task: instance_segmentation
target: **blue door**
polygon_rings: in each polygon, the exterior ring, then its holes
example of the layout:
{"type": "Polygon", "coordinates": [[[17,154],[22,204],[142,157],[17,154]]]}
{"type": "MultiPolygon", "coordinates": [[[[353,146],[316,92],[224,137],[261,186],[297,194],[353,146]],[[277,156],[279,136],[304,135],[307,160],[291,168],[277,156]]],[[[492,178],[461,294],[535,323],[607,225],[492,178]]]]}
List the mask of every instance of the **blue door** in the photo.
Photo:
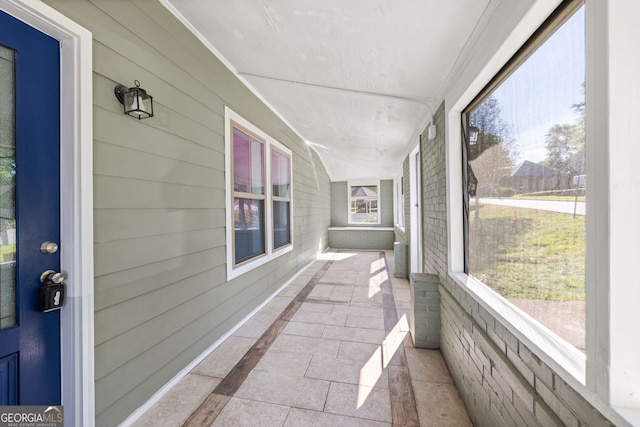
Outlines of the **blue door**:
{"type": "Polygon", "coordinates": [[[59,124],[60,120],[59,67],[60,48],[57,41],[0,11],[0,405],[57,405],[61,404],[60,367],[60,310],[43,312],[38,309],[38,294],[41,274],[47,270],[60,271],[59,237],[60,199],[59,194],[59,124]]]}

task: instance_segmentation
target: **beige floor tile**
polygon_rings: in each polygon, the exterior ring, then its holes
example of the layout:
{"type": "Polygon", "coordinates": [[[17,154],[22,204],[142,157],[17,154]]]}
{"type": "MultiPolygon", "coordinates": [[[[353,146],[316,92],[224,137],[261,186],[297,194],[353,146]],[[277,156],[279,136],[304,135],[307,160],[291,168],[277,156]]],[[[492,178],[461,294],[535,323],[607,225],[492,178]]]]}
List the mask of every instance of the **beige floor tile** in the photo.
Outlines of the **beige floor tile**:
{"type": "Polygon", "coordinates": [[[404,347],[411,378],[414,380],[435,382],[444,383],[453,383],[441,353],[437,350],[417,349],[410,345],[404,347]]]}
{"type": "Polygon", "coordinates": [[[374,272],[369,276],[368,281],[369,286],[373,289],[380,289],[383,283],[385,283],[389,278],[389,277],[386,271],[381,271],[377,272],[374,272]]]}
{"type": "Polygon", "coordinates": [[[329,298],[334,289],[334,285],[317,284],[309,294],[308,298],[317,299],[323,299],[325,300],[329,298]]]}
{"type": "Polygon", "coordinates": [[[388,387],[388,377],[387,372],[383,370],[381,358],[376,353],[367,360],[355,360],[318,356],[314,356],[305,375],[308,378],[321,379],[336,382],[348,383],[356,385],[379,387],[388,387]]]}
{"type": "Polygon", "coordinates": [[[332,301],[339,301],[350,302],[352,298],[354,291],[354,286],[346,285],[348,286],[335,286],[329,298],[332,301]]]}
{"type": "Polygon", "coordinates": [[[355,277],[350,277],[342,271],[328,271],[320,280],[319,284],[338,284],[355,285],[356,281],[355,277]]]}
{"type": "Polygon", "coordinates": [[[304,274],[309,270],[305,270],[305,272],[297,276],[288,286],[281,290],[278,296],[290,296],[292,297],[298,295],[301,289],[305,287],[308,282],[313,274],[304,274]]]}
{"type": "Polygon", "coordinates": [[[300,377],[304,376],[308,369],[313,356],[308,354],[285,352],[273,350],[268,350],[254,369],[259,371],[263,371],[283,374],[300,377]]]}
{"type": "Polygon", "coordinates": [[[409,318],[410,320],[410,310],[397,310],[397,314],[399,319],[403,317],[404,316],[407,320],[407,322],[409,318]]]}
{"type": "MultiPolygon", "coordinates": [[[[386,270],[377,250],[369,252],[337,252],[324,254],[327,258],[344,259],[334,262],[312,293],[309,299],[342,301],[342,304],[304,302],[220,414],[214,426],[331,426],[357,426],[375,427],[391,425],[391,406],[389,392],[389,375],[382,367],[382,346],[395,348],[401,341],[385,334],[381,284],[391,282],[399,320],[409,316],[410,289],[408,280],[388,276],[393,270],[393,252],[387,252],[388,264],[386,270]]],[[[249,349],[323,265],[325,261],[313,263],[286,288],[171,390],[134,425],[140,427],[161,425],[180,426],[249,349]]],[[[422,426],[471,426],[469,419],[439,350],[414,349],[409,335],[404,338],[405,350],[422,426]]],[[[409,325],[398,327],[401,338],[409,325]]]]}
{"type": "Polygon", "coordinates": [[[384,315],[382,307],[366,307],[356,306],[334,305],[332,313],[333,314],[356,315],[366,317],[371,317],[384,318],[384,315]]]}
{"type": "Polygon", "coordinates": [[[274,321],[290,303],[293,297],[284,296],[280,296],[280,295],[275,297],[264,307],[260,310],[260,314],[273,316],[274,321]]]}
{"type": "Polygon", "coordinates": [[[351,315],[347,315],[346,327],[356,327],[360,328],[373,329],[384,330],[384,319],[378,318],[367,317],[351,315]]]}
{"type": "Polygon", "coordinates": [[[342,326],[346,324],[347,315],[339,313],[338,314],[332,313],[321,313],[309,311],[298,311],[291,320],[298,322],[311,323],[327,325],[331,325],[342,326]]]}
{"type": "Polygon", "coordinates": [[[296,377],[275,373],[260,371],[253,371],[247,378],[236,393],[236,397],[313,410],[322,410],[324,406],[329,388],[329,381],[306,378],[296,377]]]}
{"type": "Polygon", "coordinates": [[[384,331],[378,330],[352,327],[332,326],[326,326],[326,327],[323,333],[323,338],[338,340],[360,342],[375,344],[381,344],[385,337],[384,331]]]}
{"type": "Polygon", "coordinates": [[[347,341],[341,341],[338,356],[340,358],[353,360],[366,361],[375,355],[380,355],[381,350],[381,346],[377,344],[362,343],[347,341]]]}
{"type": "Polygon", "coordinates": [[[303,302],[298,311],[301,312],[308,312],[327,313],[331,313],[334,306],[331,304],[303,302]]]}
{"type": "Polygon", "coordinates": [[[367,297],[372,298],[376,295],[381,293],[381,288],[379,285],[371,284],[369,278],[363,278],[358,280],[355,287],[356,292],[354,294],[354,298],[358,298],[361,299],[367,297]]]}
{"type": "Polygon", "coordinates": [[[226,340],[215,350],[194,368],[192,372],[201,375],[205,375],[218,378],[224,378],[229,372],[253,345],[256,339],[251,338],[231,336],[226,340]]]}
{"type": "Polygon", "coordinates": [[[325,408],[326,412],[355,417],[387,422],[392,422],[389,390],[384,388],[360,386],[335,382],[331,384],[325,408]]]}
{"type": "Polygon", "coordinates": [[[364,287],[355,287],[352,297],[352,301],[364,303],[377,304],[382,304],[382,296],[381,292],[363,286],[364,287]]]}
{"type": "Polygon", "coordinates": [[[396,303],[401,302],[409,302],[411,297],[410,293],[409,282],[404,283],[400,283],[395,281],[393,288],[393,293],[396,303]]]}
{"type": "Polygon", "coordinates": [[[228,403],[212,425],[216,427],[227,427],[231,426],[238,427],[254,427],[259,425],[261,427],[279,427],[283,426],[289,412],[290,408],[286,406],[236,398],[232,398],[228,403]]]}
{"type": "Polygon", "coordinates": [[[354,427],[391,427],[390,423],[381,422],[365,419],[344,416],[296,408],[292,408],[283,427],[341,427],[345,426],[354,427]]]}
{"type": "Polygon", "coordinates": [[[273,343],[269,350],[308,354],[312,355],[337,356],[340,344],[340,341],[323,338],[297,336],[291,335],[280,335],[273,343]]]}
{"type": "Polygon", "coordinates": [[[451,384],[436,383],[421,381],[413,381],[416,404],[421,426],[440,427],[458,426],[459,427],[472,427],[471,423],[462,401],[455,386],[451,384]]]}
{"type": "Polygon", "coordinates": [[[410,302],[396,301],[396,309],[400,310],[409,311],[410,311],[411,306],[410,302]]]}
{"type": "Polygon", "coordinates": [[[250,319],[233,334],[235,336],[253,338],[257,339],[266,331],[268,327],[272,324],[276,317],[272,315],[264,314],[259,312],[250,319]]]}
{"type": "Polygon", "coordinates": [[[310,337],[321,337],[325,327],[326,326],[322,324],[308,323],[296,322],[290,321],[285,327],[282,331],[283,334],[303,336],[310,337]]]}
{"type": "Polygon", "coordinates": [[[282,290],[279,294],[279,296],[288,297],[294,297],[299,294],[300,290],[304,287],[304,284],[300,283],[302,284],[291,284],[282,290]]]}
{"type": "Polygon", "coordinates": [[[358,270],[357,263],[350,262],[346,261],[342,261],[338,262],[334,262],[334,264],[330,267],[328,271],[335,273],[342,272],[346,273],[355,271],[357,272],[358,270]]]}
{"type": "Polygon", "coordinates": [[[188,374],[155,404],[139,419],[132,425],[136,427],[154,427],[161,425],[169,427],[174,426],[181,426],[200,405],[219,383],[220,379],[192,374],[188,374]]]}

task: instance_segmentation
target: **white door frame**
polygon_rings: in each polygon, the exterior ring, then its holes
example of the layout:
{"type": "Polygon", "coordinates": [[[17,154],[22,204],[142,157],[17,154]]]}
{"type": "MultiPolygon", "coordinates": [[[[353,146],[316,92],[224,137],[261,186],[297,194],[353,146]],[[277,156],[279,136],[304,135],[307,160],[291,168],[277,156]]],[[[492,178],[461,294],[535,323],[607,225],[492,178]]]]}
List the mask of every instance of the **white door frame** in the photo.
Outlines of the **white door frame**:
{"type": "Polygon", "coordinates": [[[59,41],[61,46],[60,76],[61,110],[61,161],[61,196],[61,270],[67,274],[67,296],[61,315],[62,403],[65,414],[65,426],[93,426],[95,421],[94,346],[94,324],[93,225],[93,190],[92,69],[92,34],[54,9],[38,0],[0,0],[0,9],[27,24],[59,41]]]}
{"type": "Polygon", "coordinates": [[[422,273],[422,238],[421,179],[421,175],[420,170],[421,166],[420,157],[420,139],[414,150],[410,153],[409,158],[410,182],[409,186],[410,190],[410,257],[410,273],[422,273]]]}

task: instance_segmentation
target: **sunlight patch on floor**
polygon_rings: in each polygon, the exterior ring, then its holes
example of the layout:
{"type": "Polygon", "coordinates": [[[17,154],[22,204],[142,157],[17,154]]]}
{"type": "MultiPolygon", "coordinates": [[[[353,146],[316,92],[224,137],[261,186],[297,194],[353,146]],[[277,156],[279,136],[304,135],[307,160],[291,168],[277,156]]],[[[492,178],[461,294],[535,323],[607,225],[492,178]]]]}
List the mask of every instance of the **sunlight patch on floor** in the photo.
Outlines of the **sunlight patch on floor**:
{"type": "Polygon", "coordinates": [[[383,368],[386,368],[397,351],[403,344],[404,340],[407,335],[409,330],[409,326],[406,314],[403,314],[394,327],[388,334],[382,344],[382,358],[383,368]]]}
{"type": "Polygon", "coordinates": [[[383,369],[387,367],[390,361],[403,343],[409,329],[408,321],[406,315],[402,316],[377,349],[373,353],[361,369],[359,378],[357,402],[358,410],[365,402],[383,373],[383,369]]]}
{"type": "Polygon", "coordinates": [[[368,292],[368,297],[372,299],[375,295],[381,291],[381,286],[382,284],[385,280],[379,276],[382,274],[380,273],[369,279],[368,292]]]}
{"type": "Polygon", "coordinates": [[[381,376],[383,371],[381,360],[382,360],[382,348],[378,347],[374,352],[369,359],[361,369],[359,378],[357,402],[357,410],[363,405],[381,376]]]}
{"type": "Polygon", "coordinates": [[[340,261],[356,256],[356,254],[354,253],[344,253],[326,252],[328,253],[324,253],[318,254],[317,259],[319,260],[323,260],[340,261]]]}
{"type": "Polygon", "coordinates": [[[370,273],[374,273],[382,271],[384,271],[386,266],[384,258],[381,258],[373,262],[371,262],[370,273]]]}

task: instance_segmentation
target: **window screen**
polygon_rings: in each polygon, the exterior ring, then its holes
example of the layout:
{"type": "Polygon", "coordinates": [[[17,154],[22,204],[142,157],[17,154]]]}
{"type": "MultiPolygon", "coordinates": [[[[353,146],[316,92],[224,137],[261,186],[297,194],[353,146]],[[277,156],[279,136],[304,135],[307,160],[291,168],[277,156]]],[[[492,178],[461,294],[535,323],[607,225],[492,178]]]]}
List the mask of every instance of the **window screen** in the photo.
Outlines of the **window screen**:
{"type": "Polygon", "coordinates": [[[579,349],[585,350],[585,188],[588,184],[585,169],[585,22],[583,2],[571,1],[562,5],[506,67],[472,103],[463,113],[465,178],[465,264],[466,272],[478,279],[579,349]]]}

